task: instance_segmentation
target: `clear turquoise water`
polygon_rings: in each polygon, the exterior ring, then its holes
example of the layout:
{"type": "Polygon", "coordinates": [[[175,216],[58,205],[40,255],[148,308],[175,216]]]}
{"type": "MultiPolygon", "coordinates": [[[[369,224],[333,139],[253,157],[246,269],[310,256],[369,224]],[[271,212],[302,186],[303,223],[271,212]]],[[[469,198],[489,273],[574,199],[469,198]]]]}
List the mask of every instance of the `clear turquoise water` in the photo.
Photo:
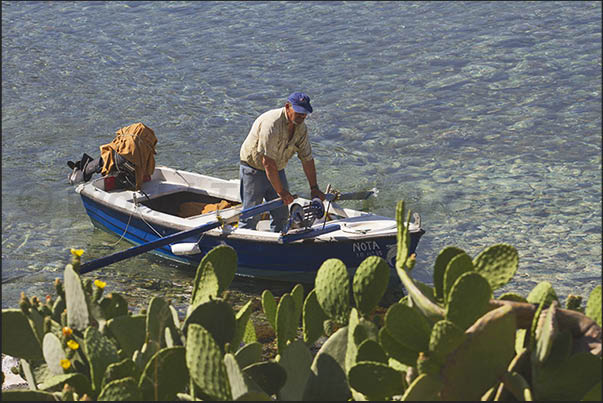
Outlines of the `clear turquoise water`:
{"type": "MultiPolygon", "coordinates": [[[[61,275],[71,247],[86,249],[84,259],[97,258],[129,246],[92,227],[76,193],[67,181],[67,160],[98,153],[98,146],[110,142],[116,129],[140,121],[154,129],[159,139],[157,163],[225,178],[238,177],[238,150],[257,114],[282,105],[288,93],[300,89],[310,94],[315,111],[308,120],[320,185],[330,183],[344,192],[378,187],[378,197],[369,203],[345,202],[349,205],[393,217],[396,201],[404,198],[422,217],[427,232],[420,243],[416,277],[430,283],[433,261],[446,245],[457,245],[473,256],[494,243],[508,243],[519,249],[520,269],[513,282],[501,291],[514,289],[526,294],[540,281],[550,281],[562,299],[569,293],[587,295],[601,280],[601,2],[314,2],[310,3],[252,2],[2,2],[2,307],[15,307],[21,290],[32,296],[51,293],[50,280],[61,275]]],[[[108,282],[107,290],[125,293],[133,304],[157,294],[185,303],[194,274],[144,255],[96,272],[94,276],[108,282]]],[[[308,193],[300,162],[293,159],[286,170],[294,192],[308,193]]],[[[246,296],[257,296],[268,284],[238,281],[232,286],[246,296]]]]}

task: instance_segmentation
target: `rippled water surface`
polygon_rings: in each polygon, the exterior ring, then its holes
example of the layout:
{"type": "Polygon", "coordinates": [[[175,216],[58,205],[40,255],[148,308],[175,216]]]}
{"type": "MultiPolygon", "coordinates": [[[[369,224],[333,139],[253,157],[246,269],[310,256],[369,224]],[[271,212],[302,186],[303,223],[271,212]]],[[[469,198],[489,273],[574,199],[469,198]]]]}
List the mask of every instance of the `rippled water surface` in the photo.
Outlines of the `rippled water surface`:
{"type": "MultiPolygon", "coordinates": [[[[300,89],[310,94],[315,111],[307,121],[321,186],[330,183],[344,192],[378,187],[378,197],[369,203],[349,202],[345,205],[393,217],[397,200],[402,199],[421,214],[426,232],[419,246],[416,277],[430,283],[433,261],[444,246],[457,245],[473,256],[489,245],[508,242],[519,250],[520,268],[513,282],[500,291],[514,289],[526,294],[540,281],[550,281],[561,298],[572,292],[586,296],[601,280],[601,2],[267,2],[2,2],[2,307],[16,307],[19,293],[44,295],[53,292],[49,281],[61,275],[71,247],[85,248],[84,259],[98,258],[129,245],[93,228],[73,187],[68,184],[66,160],[79,159],[84,151],[97,156],[99,145],[110,142],[116,129],[140,121],[154,129],[158,137],[156,163],[229,179],[238,177],[238,150],[254,119],[265,110],[282,106],[288,93],[300,89]]],[[[108,283],[108,289],[125,293],[134,305],[154,295],[168,296],[178,303],[186,303],[193,273],[146,255],[94,272],[108,283]]],[[[304,195],[308,189],[299,160],[293,158],[286,170],[292,190],[304,195]]],[[[244,296],[256,296],[270,284],[237,280],[232,288],[244,296]]]]}

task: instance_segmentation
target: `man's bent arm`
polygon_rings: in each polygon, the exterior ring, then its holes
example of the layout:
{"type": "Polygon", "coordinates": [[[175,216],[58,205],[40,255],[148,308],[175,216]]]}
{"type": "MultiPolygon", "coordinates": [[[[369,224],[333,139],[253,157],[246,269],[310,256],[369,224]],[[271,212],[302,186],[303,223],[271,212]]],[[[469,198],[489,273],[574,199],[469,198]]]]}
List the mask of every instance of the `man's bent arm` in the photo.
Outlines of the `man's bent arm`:
{"type": "Polygon", "coordinates": [[[275,160],[266,156],[262,156],[262,162],[268,179],[272,185],[274,189],[279,196],[287,205],[293,202],[293,198],[288,190],[284,189],[279,176],[275,160]]]}
{"type": "Polygon", "coordinates": [[[306,161],[302,161],[303,169],[309,183],[311,191],[312,197],[318,197],[323,201],[325,197],[318,187],[314,159],[311,159],[306,161]]]}

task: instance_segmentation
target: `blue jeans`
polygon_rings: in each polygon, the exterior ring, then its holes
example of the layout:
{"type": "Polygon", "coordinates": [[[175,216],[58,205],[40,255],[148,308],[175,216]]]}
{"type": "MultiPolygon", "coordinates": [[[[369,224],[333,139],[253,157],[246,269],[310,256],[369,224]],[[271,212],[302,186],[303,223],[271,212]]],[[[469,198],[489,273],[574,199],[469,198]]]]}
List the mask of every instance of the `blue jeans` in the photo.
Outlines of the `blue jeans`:
{"type": "MultiPolygon", "coordinates": [[[[265,200],[269,201],[279,197],[267,177],[265,172],[246,165],[240,164],[240,195],[243,205],[243,210],[260,204],[265,200]]],[[[281,232],[284,228],[288,219],[288,206],[283,206],[270,211],[271,219],[270,229],[274,232],[281,232]]],[[[260,214],[240,221],[239,222],[239,228],[255,229],[260,218],[260,214]]],[[[277,172],[284,188],[288,190],[288,184],[284,169],[277,172]]]]}

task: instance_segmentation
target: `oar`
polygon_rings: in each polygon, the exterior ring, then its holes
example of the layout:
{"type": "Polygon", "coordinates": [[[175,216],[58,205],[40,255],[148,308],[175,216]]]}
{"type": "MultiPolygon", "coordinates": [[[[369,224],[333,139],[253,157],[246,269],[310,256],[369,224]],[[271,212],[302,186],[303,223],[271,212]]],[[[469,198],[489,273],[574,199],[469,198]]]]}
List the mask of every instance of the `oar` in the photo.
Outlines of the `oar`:
{"type": "Polygon", "coordinates": [[[280,199],[277,199],[243,210],[234,214],[226,219],[218,219],[192,229],[179,232],[136,246],[130,248],[123,251],[114,253],[110,255],[85,263],[80,266],[80,274],[84,274],[94,270],[126,259],[160,247],[185,238],[205,232],[220,226],[225,222],[231,221],[238,216],[239,220],[247,218],[281,207],[284,202],[280,199]]]}
{"type": "Polygon", "coordinates": [[[338,193],[340,192],[332,193],[326,193],[324,198],[328,201],[347,200],[364,200],[376,193],[373,189],[369,191],[362,191],[346,193],[338,193]]]}

